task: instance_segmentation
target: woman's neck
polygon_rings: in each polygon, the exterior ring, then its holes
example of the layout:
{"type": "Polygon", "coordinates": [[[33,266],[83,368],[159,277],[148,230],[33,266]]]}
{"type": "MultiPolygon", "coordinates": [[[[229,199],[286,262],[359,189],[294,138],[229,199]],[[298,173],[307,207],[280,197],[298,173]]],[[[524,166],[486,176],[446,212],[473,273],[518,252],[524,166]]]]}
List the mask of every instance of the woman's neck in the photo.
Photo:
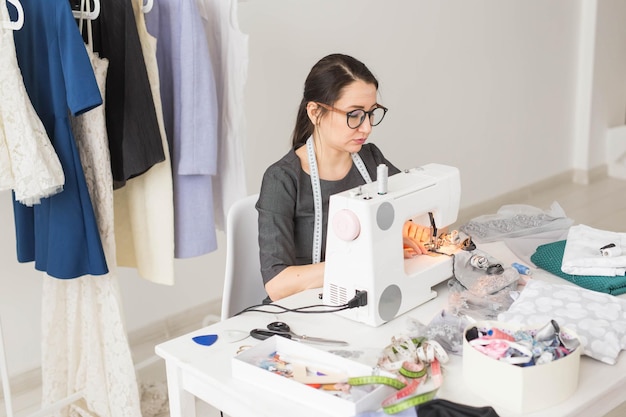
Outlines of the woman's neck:
{"type": "Polygon", "coordinates": [[[319,142],[315,141],[315,154],[320,179],[333,181],[343,179],[349,172],[352,166],[352,158],[349,152],[337,150],[327,146],[319,146],[319,142]]]}
{"type": "MultiPolygon", "coordinates": [[[[320,179],[324,180],[333,181],[343,179],[348,173],[352,166],[352,158],[349,152],[339,151],[326,146],[320,146],[319,142],[315,141],[314,146],[318,175],[320,179]]],[[[311,175],[310,162],[308,159],[307,147],[306,145],[296,149],[296,154],[301,161],[302,168],[307,174],[311,175]]]]}

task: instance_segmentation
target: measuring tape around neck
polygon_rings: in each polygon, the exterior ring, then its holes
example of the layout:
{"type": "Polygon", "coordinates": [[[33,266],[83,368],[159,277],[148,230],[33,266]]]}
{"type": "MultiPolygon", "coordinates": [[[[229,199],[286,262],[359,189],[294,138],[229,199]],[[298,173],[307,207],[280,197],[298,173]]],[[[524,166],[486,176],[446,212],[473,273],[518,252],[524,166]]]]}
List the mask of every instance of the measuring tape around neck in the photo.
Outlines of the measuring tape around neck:
{"type": "MultiPolygon", "coordinates": [[[[314,147],[313,138],[312,136],[307,139],[306,143],[310,174],[314,203],[314,226],[312,252],[312,264],[319,263],[321,259],[322,233],[322,222],[323,218],[322,199],[320,181],[314,147]]],[[[364,163],[358,153],[351,153],[352,160],[367,184],[372,182],[364,163]]]]}

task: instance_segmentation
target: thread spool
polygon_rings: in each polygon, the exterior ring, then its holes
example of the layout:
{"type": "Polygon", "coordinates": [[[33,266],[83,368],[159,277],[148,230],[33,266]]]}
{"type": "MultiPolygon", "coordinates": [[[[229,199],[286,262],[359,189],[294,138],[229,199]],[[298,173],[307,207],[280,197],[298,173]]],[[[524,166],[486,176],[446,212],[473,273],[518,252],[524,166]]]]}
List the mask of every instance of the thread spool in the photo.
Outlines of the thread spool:
{"type": "Polygon", "coordinates": [[[387,194],[388,188],[388,167],[384,164],[379,164],[377,167],[377,174],[378,194],[383,195],[387,194]]]}
{"type": "Polygon", "coordinates": [[[601,249],[600,250],[602,256],[605,257],[616,257],[621,255],[622,253],[621,248],[620,248],[616,246],[613,246],[609,247],[605,247],[601,249]]]}
{"type": "Polygon", "coordinates": [[[519,274],[526,275],[531,275],[532,273],[529,267],[526,266],[518,263],[512,263],[511,266],[518,271],[519,274]]]}

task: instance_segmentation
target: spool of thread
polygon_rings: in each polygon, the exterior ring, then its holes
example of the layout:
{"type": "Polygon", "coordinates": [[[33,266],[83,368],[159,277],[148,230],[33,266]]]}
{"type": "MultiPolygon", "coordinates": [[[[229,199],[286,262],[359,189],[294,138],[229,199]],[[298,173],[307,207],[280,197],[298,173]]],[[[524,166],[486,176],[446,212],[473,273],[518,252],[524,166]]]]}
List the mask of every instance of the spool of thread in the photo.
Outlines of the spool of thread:
{"type": "Polygon", "coordinates": [[[387,194],[388,188],[388,167],[384,164],[379,164],[377,167],[377,178],[378,190],[378,194],[381,195],[387,194]]]}
{"type": "Polygon", "coordinates": [[[622,253],[621,248],[617,246],[613,245],[614,246],[610,246],[606,245],[609,247],[604,247],[600,249],[601,255],[604,257],[616,257],[621,255],[622,253]]]}
{"type": "Polygon", "coordinates": [[[529,267],[526,266],[518,263],[512,263],[511,266],[518,271],[518,273],[522,274],[523,275],[530,275],[533,273],[532,272],[529,267]]]}

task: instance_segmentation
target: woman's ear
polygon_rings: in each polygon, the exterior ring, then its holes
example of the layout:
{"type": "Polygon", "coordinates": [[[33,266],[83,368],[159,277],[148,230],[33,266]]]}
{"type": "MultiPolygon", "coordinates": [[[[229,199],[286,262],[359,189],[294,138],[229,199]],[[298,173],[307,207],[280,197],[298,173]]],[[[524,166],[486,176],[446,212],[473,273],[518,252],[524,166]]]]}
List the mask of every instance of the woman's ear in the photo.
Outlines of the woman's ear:
{"type": "Polygon", "coordinates": [[[317,125],[318,119],[319,121],[320,109],[321,111],[320,106],[316,103],[312,101],[308,102],[306,107],[307,113],[308,116],[313,125],[317,125]]]}

